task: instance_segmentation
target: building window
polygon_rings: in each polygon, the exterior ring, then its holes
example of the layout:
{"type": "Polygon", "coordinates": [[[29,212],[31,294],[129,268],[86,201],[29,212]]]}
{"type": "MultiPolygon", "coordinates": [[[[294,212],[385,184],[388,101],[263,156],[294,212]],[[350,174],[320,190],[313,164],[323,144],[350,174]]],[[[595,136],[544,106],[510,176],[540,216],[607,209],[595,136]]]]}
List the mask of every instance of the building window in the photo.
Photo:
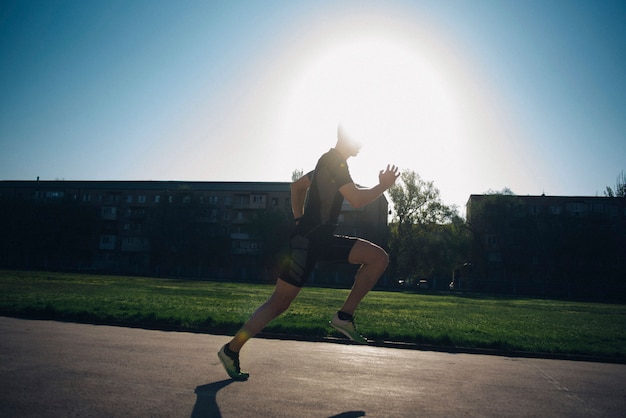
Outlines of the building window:
{"type": "Polygon", "coordinates": [[[100,238],[100,243],[99,248],[105,250],[114,250],[116,245],[116,236],[112,235],[102,235],[100,238]]]}
{"type": "Polygon", "coordinates": [[[586,205],[582,203],[571,203],[573,204],[568,204],[567,207],[568,211],[574,216],[579,217],[586,213],[587,209],[586,205]]]}
{"type": "Polygon", "coordinates": [[[594,205],[593,203],[593,212],[603,214],[606,212],[606,208],[604,204],[599,203],[595,203],[594,205]]]}
{"type": "Polygon", "coordinates": [[[501,258],[500,253],[495,252],[491,252],[487,254],[487,258],[489,262],[500,262],[501,260],[501,258]]]}
{"type": "Polygon", "coordinates": [[[608,205],[607,207],[607,211],[610,216],[612,217],[616,217],[618,214],[618,209],[616,206],[612,205],[608,205]]]}
{"type": "Polygon", "coordinates": [[[125,223],[124,226],[124,230],[126,231],[141,232],[142,228],[142,224],[138,223],[125,223]]]}
{"type": "Polygon", "coordinates": [[[101,214],[102,218],[107,219],[115,219],[117,215],[117,208],[115,207],[106,207],[106,206],[101,208],[101,214]]]}
{"type": "Polygon", "coordinates": [[[45,192],[45,198],[48,199],[60,199],[64,197],[64,192],[51,191],[49,192],[45,192]]]}

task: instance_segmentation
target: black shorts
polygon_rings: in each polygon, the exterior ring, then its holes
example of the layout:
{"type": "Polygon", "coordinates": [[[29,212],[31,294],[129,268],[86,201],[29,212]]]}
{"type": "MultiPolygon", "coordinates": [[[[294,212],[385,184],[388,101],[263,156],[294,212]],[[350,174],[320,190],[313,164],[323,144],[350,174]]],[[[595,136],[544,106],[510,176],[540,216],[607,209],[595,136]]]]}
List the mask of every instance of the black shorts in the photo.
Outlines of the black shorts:
{"type": "Polygon", "coordinates": [[[290,250],[289,257],[287,261],[279,274],[279,278],[286,282],[298,287],[302,287],[313,270],[318,261],[333,262],[348,262],[349,254],[358,238],[336,235],[329,233],[325,233],[304,235],[297,233],[290,238],[290,250]]]}

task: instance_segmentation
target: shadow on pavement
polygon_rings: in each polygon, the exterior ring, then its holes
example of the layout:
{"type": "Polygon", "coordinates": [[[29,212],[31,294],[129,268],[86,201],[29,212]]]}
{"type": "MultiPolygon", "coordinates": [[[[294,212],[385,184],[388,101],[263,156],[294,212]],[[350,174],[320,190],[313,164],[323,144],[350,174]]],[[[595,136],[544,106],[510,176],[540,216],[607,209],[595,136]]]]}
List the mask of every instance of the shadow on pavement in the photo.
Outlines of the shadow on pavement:
{"type": "MultiPolygon", "coordinates": [[[[190,418],[210,417],[215,418],[221,418],[221,413],[216,400],[216,395],[218,391],[235,381],[231,379],[226,379],[220,381],[196,387],[195,392],[197,399],[190,418]]],[[[331,418],[358,418],[363,417],[367,414],[363,411],[349,411],[328,417],[331,418]]]]}
{"type": "Polygon", "coordinates": [[[196,387],[195,392],[197,396],[196,404],[194,406],[191,416],[192,418],[209,417],[222,417],[216,401],[216,395],[218,391],[235,381],[228,379],[196,387]]]}
{"type": "Polygon", "coordinates": [[[350,411],[342,413],[329,417],[330,418],[357,418],[365,416],[367,414],[363,411],[350,411]]]}

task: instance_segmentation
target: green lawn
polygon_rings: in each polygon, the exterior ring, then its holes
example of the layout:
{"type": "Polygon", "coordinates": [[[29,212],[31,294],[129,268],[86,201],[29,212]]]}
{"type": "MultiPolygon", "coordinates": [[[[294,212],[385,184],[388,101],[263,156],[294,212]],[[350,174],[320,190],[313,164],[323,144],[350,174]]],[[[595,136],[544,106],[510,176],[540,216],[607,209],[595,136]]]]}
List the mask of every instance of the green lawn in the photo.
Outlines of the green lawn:
{"type": "MultiPolygon", "coordinates": [[[[548,353],[626,357],[626,305],[472,295],[443,295],[374,291],[366,297],[357,313],[357,323],[361,332],[371,339],[428,344],[450,347],[489,348],[548,353]]],[[[86,322],[121,324],[217,333],[234,333],[249,316],[272,292],[274,286],[262,285],[165,279],[37,272],[0,271],[0,314],[10,316],[50,318],[86,322]]],[[[287,312],[268,326],[265,332],[317,337],[336,335],[327,323],[347,295],[348,290],[311,287],[305,287],[287,312]]]]}

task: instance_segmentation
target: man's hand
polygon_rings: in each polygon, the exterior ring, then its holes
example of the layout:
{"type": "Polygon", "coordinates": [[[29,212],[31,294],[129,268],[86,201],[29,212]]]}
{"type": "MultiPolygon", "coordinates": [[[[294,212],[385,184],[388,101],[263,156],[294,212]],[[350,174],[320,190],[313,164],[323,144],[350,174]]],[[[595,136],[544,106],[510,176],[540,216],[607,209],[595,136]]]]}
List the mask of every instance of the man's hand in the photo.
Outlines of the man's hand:
{"type": "Polygon", "coordinates": [[[387,165],[386,169],[379,172],[379,184],[371,188],[359,188],[353,183],[346,184],[340,187],[339,190],[344,197],[350,204],[353,208],[358,209],[374,201],[396,182],[394,181],[400,176],[399,169],[395,166],[387,165]]]}
{"type": "Polygon", "coordinates": [[[379,173],[379,183],[387,190],[394,184],[396,180],[400,175],[399,168],[394,165],[390,165],[388,164],[385,170],[381,170],[379,173]]]}

